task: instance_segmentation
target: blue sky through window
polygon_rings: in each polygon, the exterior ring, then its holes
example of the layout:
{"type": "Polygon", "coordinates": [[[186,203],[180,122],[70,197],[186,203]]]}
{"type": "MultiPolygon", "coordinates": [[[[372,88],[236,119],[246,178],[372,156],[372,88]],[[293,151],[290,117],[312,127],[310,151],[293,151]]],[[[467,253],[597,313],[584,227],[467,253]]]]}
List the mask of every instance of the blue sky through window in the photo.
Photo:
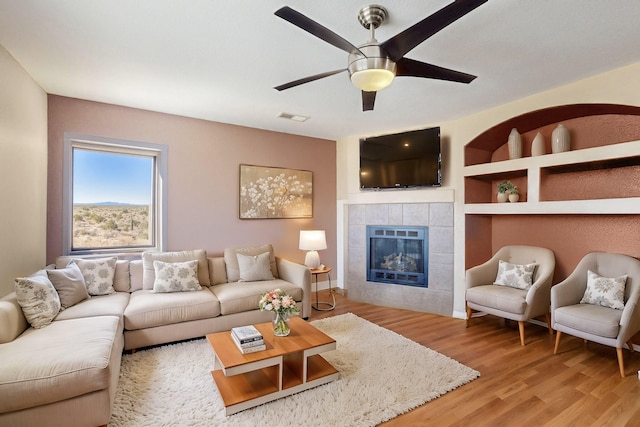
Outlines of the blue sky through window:
{"type": "Polygon", "coordinates": [[[73,204],[88,204],[109,202],[142,205],[150,205],[152,196],[152,178],[153,158],[141,156],[111,153],[98,151],[86,150],[75,148],[73,152],[73,204]]]}

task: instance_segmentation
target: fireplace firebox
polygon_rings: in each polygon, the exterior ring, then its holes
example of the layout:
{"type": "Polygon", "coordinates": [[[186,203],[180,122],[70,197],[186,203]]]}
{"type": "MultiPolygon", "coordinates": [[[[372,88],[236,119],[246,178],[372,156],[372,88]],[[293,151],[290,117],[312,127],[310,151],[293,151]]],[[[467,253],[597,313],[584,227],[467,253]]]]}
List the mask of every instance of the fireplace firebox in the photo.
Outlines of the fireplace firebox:
{"type": "Polygon", "coordinates": [[[428,287],[428,227],[392,226],[367,226],[367,281],[424,287],[428,287]]]}

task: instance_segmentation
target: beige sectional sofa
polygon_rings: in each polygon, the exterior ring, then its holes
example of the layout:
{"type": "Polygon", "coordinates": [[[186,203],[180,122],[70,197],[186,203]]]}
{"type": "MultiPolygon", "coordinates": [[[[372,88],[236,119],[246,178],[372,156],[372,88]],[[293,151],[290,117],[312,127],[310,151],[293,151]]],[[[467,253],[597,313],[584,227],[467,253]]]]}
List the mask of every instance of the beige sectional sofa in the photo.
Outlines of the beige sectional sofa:
{"type": "MultiPolygon", "coordinates": [[[[122,352],[153,345],[200,337],[213,332],[228,330],[232,327],[269,321],[272,313],[258,311],[258,301],[261,294],[277,288],[283,289],[296,300],[302,317],[308,319],[311,309],[311,274],[305,266],[275,257],[271,244],[259,247],[226,250],[223,257],[208,257],[204,250],[163,253],[145,253],[141,260],[117,260],[113,282],[114,293],[94,296],[60,311],[49,325],[38,329],[31,327],[25,317],[15,292],[0,299],[0,425],[23,426],[45,425],[50,426],[100,426],[108,423],[117,386],[122,352]],[[186,292],[154,292],[154,261],[179,262],[197,259],[197,276],[202,289],[186,292]],[[237,254],[252,256],[269,251],[270,269],[274,278],[268,280],[242,280],[237,254]]],[[[61,257],[56,262],[56,269],[64,268],[71,259],[61,257]]]]}

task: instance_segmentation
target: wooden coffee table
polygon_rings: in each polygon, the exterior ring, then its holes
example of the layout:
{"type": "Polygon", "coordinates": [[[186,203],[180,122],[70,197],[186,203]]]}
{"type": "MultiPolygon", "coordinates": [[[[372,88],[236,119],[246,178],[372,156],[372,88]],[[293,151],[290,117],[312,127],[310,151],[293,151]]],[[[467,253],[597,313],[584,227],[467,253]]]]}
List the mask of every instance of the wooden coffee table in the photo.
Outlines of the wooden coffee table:
{"type": "Polygon", "coordinates": [[[336,348],[336,341],[300,318],[294,317],[290,320],[291,332],[288,337],[274,337],[272,322],[254,325],[263,335],[267,350],[242,355],[231,339],[230,331],[206,335],[213,349],[215,361],[214,368],[211,372],[224,404],[227,416],[246,409],[309,389],[336,380],[339,376],[339,372],[319,354],[336,348]]]}

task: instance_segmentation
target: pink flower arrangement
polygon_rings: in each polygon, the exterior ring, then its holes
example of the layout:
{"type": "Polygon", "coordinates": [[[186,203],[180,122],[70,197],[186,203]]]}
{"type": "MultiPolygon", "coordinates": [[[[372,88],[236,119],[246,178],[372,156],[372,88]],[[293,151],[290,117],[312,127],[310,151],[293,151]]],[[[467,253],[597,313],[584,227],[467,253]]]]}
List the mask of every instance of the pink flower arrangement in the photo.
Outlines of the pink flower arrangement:
{"type": "Polygon", "coordinates": [[[290,314],[299,311],[293,298],[280,289],[276,289],[272,291],[264,294],[263,293],[259,302],[259,307],[261,311],[270,311],[290,314]]]}

